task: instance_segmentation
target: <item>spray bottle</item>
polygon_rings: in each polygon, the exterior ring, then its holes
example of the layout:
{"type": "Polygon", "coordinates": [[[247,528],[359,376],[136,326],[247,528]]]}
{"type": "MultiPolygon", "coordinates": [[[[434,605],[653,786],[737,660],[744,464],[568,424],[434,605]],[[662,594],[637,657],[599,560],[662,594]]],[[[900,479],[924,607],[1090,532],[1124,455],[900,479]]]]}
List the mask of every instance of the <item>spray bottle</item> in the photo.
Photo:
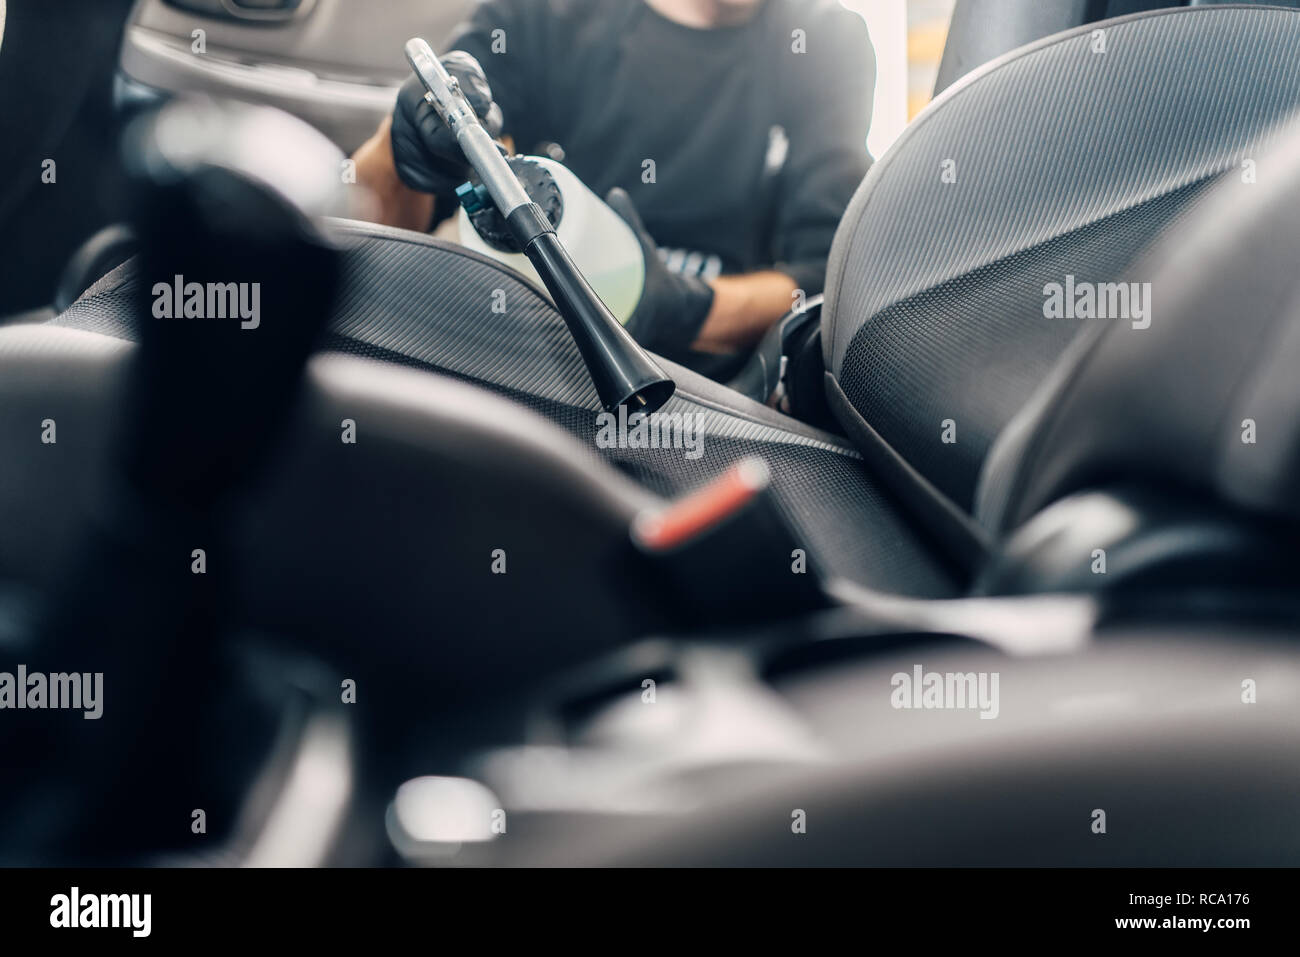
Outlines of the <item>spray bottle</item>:
{"type": "MultiPolygon", "coordinates": [[[[532,200],[540,206],[586,278],[620,323],[626,324],[643,292],[645,266],[641,244],[631,227],[561,163],[546,157],[515,155],[506,160],[532,200]]],[[[462,206],[457,220],[462,245],[498,260],[521,273],[541,289],[544,285],[526,256],[520,250],[481,182],[469,181],[456,191],[462,206]]]]}

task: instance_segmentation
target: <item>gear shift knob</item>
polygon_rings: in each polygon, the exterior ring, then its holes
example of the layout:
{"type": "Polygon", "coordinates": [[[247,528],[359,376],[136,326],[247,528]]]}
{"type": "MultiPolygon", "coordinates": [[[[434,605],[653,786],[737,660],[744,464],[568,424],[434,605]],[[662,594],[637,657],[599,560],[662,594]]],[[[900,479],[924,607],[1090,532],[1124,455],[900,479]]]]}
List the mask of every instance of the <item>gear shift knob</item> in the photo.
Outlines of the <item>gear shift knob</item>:
{"type": "MultiPolygon", "coordinates": [[[[344,211],[341,154],[324,137],[290,116],[265,108],[181,99],[133,122],[122,141],[133,194],[133,227],[140,247],[131,272],[138,346],[131,359],[120,434],[101,494],[60,579],[46,597],[27,664],[51,672],[77,667],[103,677],[109,688],[105,721],[58,725],[33,719],[12,726],[0,755],[0,776],[55,752],[60,763],[43,785],[53,795],[95,794],[92,806],[19,835],[45,859],[92,845],[122,856],[164,840],[160,826],[203,770],[178,767],[162,787],[139,789],[147,768],[186,752],[189,742],[212,739],[206,690],[223,687],[222,637],[237,617],[231,578],[237,555],[228,545],[229,503],[248,487],[289,418],[310,351],[328,321],[338,280],[340,254],[320,217],[344,211]],[[212,564],[199,574],[190,562],[198,547],[212,564]]],[[[40,807],[48,794],[36,788],[18,799],[40,807]]],[[[33,819],[32,815],[0,814],[0,821],[33,819]]]]}
{"type": "Polygon", "coordinates": [[[135,230],[141,245],[136,274],[136,308],[140,345],[124,466],[129,480],[139,491],[203,510],[234,489],[256,465],[289,406],[308,355],[327,322],[338,280],[339,254],[321,218],[347,212],[348,191],[342,179],[342,153],[321,134],[303,122],[272,108],[181,98],[134,122],[124,137],[125,162],[134,188],[135,230]]]}

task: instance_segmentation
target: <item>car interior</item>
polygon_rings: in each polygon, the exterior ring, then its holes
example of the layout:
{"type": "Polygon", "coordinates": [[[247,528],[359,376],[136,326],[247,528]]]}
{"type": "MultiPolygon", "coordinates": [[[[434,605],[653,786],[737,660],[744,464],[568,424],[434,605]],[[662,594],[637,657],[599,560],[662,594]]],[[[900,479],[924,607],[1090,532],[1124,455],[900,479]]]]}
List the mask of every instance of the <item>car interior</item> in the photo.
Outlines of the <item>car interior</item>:
{"type": "Polygon", "coordinates": [[[956,0],[933,99],[870,168],[835,233],[824,294],[780,322],[727,384],[652,355],[675,389],[660,411],[701,421],[701,453],[601,446],[592,360],[551,294],[499,262],[443,238],[364,222],[338,168],[391,110],[410,36],[440,42],[470,2],[307,0],[62,0],[7,0],[0,37],[0,262],[0,661],[106,674],[108,720],[16,723],[0,820],[0,861],[238,866],[1281,865],[1300,863],[1300,646],[1300,378],[1300,5],[1110,0],[956,0]],[[275,270],[261,305],[294,318],[257,336],[152,320],[147,275],[243,275],[252,263],[275,270]],[[914,672],[997,676],[996,710],[901,708],[893,689],[914,672]],[[1047,314],[1045,289],[1060,283],[1124,291],[1124,315],[1047,314]],[[57,190],[41,180],[46,157],[57,163],[57,190]]]}

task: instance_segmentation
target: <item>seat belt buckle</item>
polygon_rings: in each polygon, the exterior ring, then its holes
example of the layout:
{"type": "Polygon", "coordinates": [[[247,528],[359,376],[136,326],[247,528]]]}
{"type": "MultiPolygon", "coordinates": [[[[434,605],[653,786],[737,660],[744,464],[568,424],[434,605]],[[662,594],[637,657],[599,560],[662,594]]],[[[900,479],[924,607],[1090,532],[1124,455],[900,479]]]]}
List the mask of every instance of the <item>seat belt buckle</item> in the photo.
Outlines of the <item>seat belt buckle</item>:
{"type": "Polygon", "coordinates": [[[770,466],[761,458],[748,457],[737,462],[707,484],[662,507],[641,512],[633,520],[630,533],[634,546],[691,604],[705,623],[766,619],[810,611],[830,605],[822,585],[822,577],[807,548],[779,508],[772,491],[770,466]]]}

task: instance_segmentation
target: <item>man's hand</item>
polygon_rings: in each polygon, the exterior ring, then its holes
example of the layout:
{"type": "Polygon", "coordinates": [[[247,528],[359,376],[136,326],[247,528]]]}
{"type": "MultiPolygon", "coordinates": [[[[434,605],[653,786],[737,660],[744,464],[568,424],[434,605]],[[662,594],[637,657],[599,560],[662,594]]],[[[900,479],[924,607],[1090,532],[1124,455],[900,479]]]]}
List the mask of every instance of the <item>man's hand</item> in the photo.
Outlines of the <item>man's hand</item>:
{"type": "Polygon", "coordinates": [[[720,276],[712,281],[714,296],[713,306],[693,346],[696,351],[727,355],[743,351],[758,342],[774,324],[793,308],[795,301],[796,283],[790,276],[775,270],[765,270],[740,275],[720,276]]]}
{"type": "MultiPolygon", "coordinates": [[[[404,83],[399,93],[391,124],[391,150],[397,174],[403,184],[410,189],[428,194],[448,194],[468,178],[469,166],[455,138],[425,97],[425,89],[414,73],[404,83]]],[[[486,130],[494,139],[501,133],[502,113],[493,101],[490,88],[478,61],[463,51],[453,51],[440,58],[441,65],[459,82],[463,92],[486,130]]]]}
{"type": "Polygon", "coordinates": [[[626,324],[629,333],[646,348],[671,356],[688,350],[696,338],[713,304],[714,294],[712,288],[701,279],[677,274],[668,270],[661,259],[654,241],[647,232],[628,194],[617,186],[607,194],[606,202],[634,231],[641,243],[645,267],[645,283],[638,305],[626,324]]]}

